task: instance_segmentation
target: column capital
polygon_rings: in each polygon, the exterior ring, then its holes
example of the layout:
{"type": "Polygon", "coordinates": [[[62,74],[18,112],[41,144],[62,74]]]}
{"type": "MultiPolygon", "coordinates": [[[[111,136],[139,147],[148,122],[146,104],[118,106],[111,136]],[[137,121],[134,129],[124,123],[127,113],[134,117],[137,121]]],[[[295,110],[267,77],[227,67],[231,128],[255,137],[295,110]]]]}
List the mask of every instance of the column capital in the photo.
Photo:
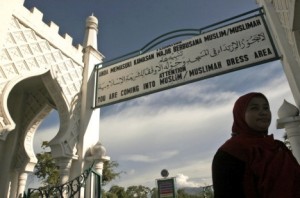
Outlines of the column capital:
{"type": "Polygon", "coordinates": [[[300,124],[300,122],[299,109],[294,105],[284,100],[283,104],[281,106],[278,111],[277,127],[278,129],[295,127],[296,126],[300,124]]]}

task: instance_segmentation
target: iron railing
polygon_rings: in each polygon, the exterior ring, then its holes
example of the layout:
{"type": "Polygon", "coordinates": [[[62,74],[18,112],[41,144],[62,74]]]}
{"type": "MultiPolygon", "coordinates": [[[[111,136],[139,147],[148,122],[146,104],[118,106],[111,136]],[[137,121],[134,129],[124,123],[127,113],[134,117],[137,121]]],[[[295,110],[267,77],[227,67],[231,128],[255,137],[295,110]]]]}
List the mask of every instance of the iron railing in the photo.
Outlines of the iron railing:
{"type": "Polygon", "coordinates": [[[80,175],[74,179],[66,183],[59,186],[52,186],[54,187],[49,186],[37,188],[30,188],[27,190],[27,194],[24,193],[24,198],[36,198],[34,197],[43,198],[60,198],[64,197],[73,198],[81,197],[96,198],[101,198],[101,175],[100,175],[91,168],[90,168],[86,170],[80,175]]]}

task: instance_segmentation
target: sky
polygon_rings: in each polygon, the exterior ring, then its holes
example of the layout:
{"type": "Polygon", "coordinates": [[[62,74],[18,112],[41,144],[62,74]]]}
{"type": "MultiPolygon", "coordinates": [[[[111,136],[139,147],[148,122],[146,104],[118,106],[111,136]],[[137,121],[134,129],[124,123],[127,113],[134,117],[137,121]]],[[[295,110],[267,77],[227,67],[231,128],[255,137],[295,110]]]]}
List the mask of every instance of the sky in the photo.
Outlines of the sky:
{"type": "MultiPolygon", "coordinates": [[[[178,187],[194,187],[211,185],[211,164],[214,153],[230,136],[232,123],[232,110],[233,104],[238,97],[252,91],[264,93],[269,99],[273,116],[270,131],[276,138],[282,140],[284,129],[276,129],[277,112],[284,100],[295,104],[280,60],[263,64],[203,80],[101,108],[100,127],[100,140],[107,150],[107,154],[114,161],[119,163],[118,171],[124,172],[121,177],[110,184],[126,187],[133,185],[155,186],[155,180],[161,178],[160,171],[167,168],[170,177],[176,177],[178,187]]],[[[142,48],[147,43],[157,37],[170,31],[188,28],[194,28],[199,29],[206,26],[243,13],[258,8],[255,0],[143,0],[90,0],[86,1],[80,0],[25,0],[25,8],[37,7],[44,15],[43,20],[47,23],[52,20],[60,27],[59,34],[68,33],[73,39],[73,45],[83,43],[85,21],[88,16],[93,15],[99,19],[98,49],[105,57],[104,62],[142,48]]],[[[55,134],[59,126],[57,113],[53,111],[39,128],[35,138],[35,147],[39,148],[40,142],[49,138],[49,134],[55,134]]]]}

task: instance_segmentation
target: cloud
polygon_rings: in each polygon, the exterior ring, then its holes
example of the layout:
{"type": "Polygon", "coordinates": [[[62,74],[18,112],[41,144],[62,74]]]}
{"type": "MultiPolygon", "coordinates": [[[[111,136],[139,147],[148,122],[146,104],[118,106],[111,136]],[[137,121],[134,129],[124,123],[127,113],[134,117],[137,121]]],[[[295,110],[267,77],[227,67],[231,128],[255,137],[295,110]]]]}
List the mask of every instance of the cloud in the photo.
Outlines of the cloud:
{"type": "MultiPolygon", "coordinates": [[[[230,137],[232,118],[232,107],[235,100],[241,95],[250,91],[264,92],[270,101],[273,118],[270,130],[280,140],[285,132],[276,129],[277,112],[284,99],[294,104],[286,78],[282,71],[281,65],[277,62],[271,63],[251,68],[182,86],[146,96],[109,106],[101,109],[100,128],[100,141],[106,147],[108,156],[119,163],[118,171],[124,172],[119,179],[111,183],[122,186],[139,185],[154,187],[156,179],[160,178],[160,171],[165,168],[169,170],[170,176],[178,178],[180,185],[199,186],[211,185],[211,163],[213,155],[219,146],[230,137]]],[[[41,127],[35,137],[35,147],[40,147],[37,142],[50,138],[50,134],[58,131],[59,123],[54,123],[45,127],[41,127]]]]}
{"type": "Polygon", "coordinates": [[[176,183],[178,188],[187,187],[200,187],[201,185],[195,182],[191,181],[189,181],[189,177],[183,174],[177,174],[176,177],[176,183]]]}
{"type": "Polygon", "coordinates": [[[134,173],[130,176],[131,180],[120,178],[119,183],[126,186],[133,184],[141,184],[153,186],[155,178],[159,178],[160,170],[167,168],[172,175],[182,174],[180,181],[192,185],[197,184],[202,186],[211,184],[211,160],[218,147],[230,137],[232,121],[232,107],[235,100],[241,95],[250,91],[257,91],[265,93],[270,100],[273,117],[272,125],[269,131],[274,132],[279,140],[283,134],[276,129],[276,112],[285,98],[292,99],[286,79],[278,62],[273,63],[262,65],[240,71],[217,78],[209,79],[146,96],[111,106],[111,112],[102,114],[100,128],[101,140],[107,149],[107,154],[120,163],[120,168],[125,171],[134,169],[134,173]],[[170,155],[165,154],[172,151],[170,155]]]}
{"type": "MultiPolygon", "coordinates": [[[[216,150],[230,135],[232,120],[232,106],[237,97],[249,91],[262,91],[270,99],[273,118],[270,132],[275,133],[275,137],[280,139],[283,134],[283,130],[276,130],[276,114],[284,99],[294,104],[280,61],[272,62],[210,78],[142,97],[101,108],[100,129],[100,141],[106,147],[108,156],[119,164],[118,170],[127,172],[111,183],[126,187],[132,185],[143,185],[151,187],[155,186],[155,179],[160,178],[160,170],[167,168],[173,178],[176,174],[180,183],[190,186],[211,184],[211,160],[216,150]]],[[[140,48],[148,40],[164,33],[185,27],[194,28],[204,27],[213,23],[257,7],[255,3],[241,4],[231,3],[226,7],[222,1],[212,4],[205,1],[195,4],[196,10],[192,11],[191,6],[183,1],[169,4],[147,4],[161,8],[160,12],[165,16],[167,7],[168,11],[189,9],[190,12],[179,12],[171,17],[164,17],[150,12],[145,14],[145,9],[140,9],[127,3],[123,5],[108,1],[106,5],[100,6],[101,12],[95,15],[102,21],[101,36],[106,39],[101,39],[101,53],[105,55],[107,60],[140,48]],[[148,21],[147,26],[143,23],[136,24],[138,13],[144,15],[137,21],[148,21]],[[106,7],[122,8],[117,15],[106,7]],[[137,24],[144,27],[139,31],[132,31],[134,26],[136,30],[137,24]],[[126,21],[126,28],[120,24],[120,19],[126,21]],[[168,21],[157,23],[159,18],[168,21]],[[205,20],[189,20],[199,18],[205,20]],[[121,31],[123,36],[118,36],[121,31]],[[178,7],[179,3],[183,4],[178,7]]],[[[59,126],[58,115],[45,119],[45,125],[40,126],[34,140],[35,148],[40,148],[40,143],[45,140],[49,140],[57,133],[59,126]]],[[[66,6],[54,6],[55,10],[46,5],[41,7],[44,14],[50,16],[52,11],[52,17],[59,16],[56,8],[62,8],[66,6]]],[[[74,39],[81,41],[83,37],[77,29],[75,25],[71,25],[70,32],[76,33],[74,39]]],[[[74,22],[79,20],[74,20],[70,23],[65,23],[66,27],[74,22]]],[[[78,8],[83,9],[79,6],[75,6],[73,10],[78,8]]]]}
{"type": "Polygon", "coordinates": [[[172,157],[177,155],[178,153],[178,151],[174,151],[176,150],[172,151],[166,151],[158,153],[154,153],[156,154],[152,156],[146,155],[136,154],[124,156],[121,159],[125,160],[130,161],[138,162],[151,163],[159,161],[163,159],[168,159],[172,157]]]}
{"type": "Polygon", "coordinates": [[[43,141],[50,141],[57,133],[59,129],[59,122],[52,122],[52,115],[50,121],[46,118],[38,129],[34,137],[33,144],[34,149],[35,153],[39,153],[43,151],[42,150],[41,146],[43,141]],[[43,123],[46,123],[46,127],[43,126],[43,123]]]}

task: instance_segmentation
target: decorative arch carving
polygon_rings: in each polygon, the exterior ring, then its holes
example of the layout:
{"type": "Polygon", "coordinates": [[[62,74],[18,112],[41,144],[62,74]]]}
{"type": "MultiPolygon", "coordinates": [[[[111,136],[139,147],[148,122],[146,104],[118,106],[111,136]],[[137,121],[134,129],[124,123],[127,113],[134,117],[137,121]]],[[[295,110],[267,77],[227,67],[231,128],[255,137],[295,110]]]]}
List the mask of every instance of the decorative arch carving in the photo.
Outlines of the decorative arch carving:
{"type": "Polygon", "coordinates": [[[36,131],[38,127],[42,121],[51,110],[52,108],[51,104],[53,103],[51,98],[41,80],[41,76],[36,76],[25,79],[14,85],[7,97],[7,107],[12,119],[17,124],[13,132],[17,140],[17,147],[13,163],[16,169],[18,170],[30,172],[32,171],[37,161],[34,151],[33,146],[33,139],[36,131]]]}
{"type": "MultiPolygon", "coordinates": [[[[4,26],[1,30],[0,63],[0,146],[6,150],[13,146],[10,153],[6,152],[0,153],[0,156],[4,159],[8,159],[1,166],[6,178],[0,180],[1,184],[1,192],[23,192],[25,187],[25,182],[28,172],[32,172],[37,160],[33,148],[33,138],[39,125],[45,117],[53,108],[57,110],[60,120],[60,126],[59,131],[55,131],[56,135],[50,143],[53,157],[63,161],[58,165],[63,166],[65,162],[72,162],[72,159],[77,158],[77,154],[76,145],[78,141],[80,120],[83,73],[83,54],[81,45],[73,46],[72,39],[68,34],[60,35],[58,26],[52,22],[45,24],[42,20],[44,15],[38,9],[34,8],[29,11],[24,7],[21,6],[17,8],[4,13],[6,21],[4,26]]],[[[62,172],[71,168],[67,166],[62,168],[62,172]]]]}
{"type": "Polygon", "coordinates": [[[43,81],[53,99],[56,108],[59,114],[60,122],[60,127],[58,132],[56,136],[50,142],[51,151],[54,158],[65,157],[77,158],[76,153],[76,143],[78,138],[78,134],[80,114],[80,98],[78,94],[75,94],[72,98],[74,100],[69,101],[67,96],[63,94],[61,87],[57,81],[53,80],[51,75],[43,75],[43,81]]]}
{"type": "MultiPolygon", "coordinates": [[[[50,144],[55,156],[63,156],[76,157],[76,144],[78,137],[79,117],[80,107],[79,103],[83,73],[83,65],[75,60],[66,55],[71,52],[64,53],[49,41],[43,38],[28,26],[24,25],[18,18],[12,16],[10,26],[5,39],[5,45],[0,51],[0,97],[3,104],[0,104],[0,139],[5,140],[8,134],[15,129],[16,124],[12,119],[7,107],[7,103],[8,95],[15,85],[25,79],[37,76],[41,76],[42,81],[51,97],[52,106],[57,109],[60,119],[60,128],[57,135],[50,144]]],[[[55,29],[55,24],[51,23],[49,29],[55,29]]],[[[82,55],[81,51],[76,51],[76,59],[79,53],[82,55]]]]}
{"type": "Polygon", "coordinates": [[[32,172],[34,169],[35,164],[36,165],[37,161],[36,154],[35,156],[33,145],[33,139],[38,127],[46,116],[49,114],[52,109],[52,107],[46,104],[45,104],[41,110],[32,120],[24,131],[20,131],[20,132],[25,134],[24,138],[20,139],[19,146],[20,144],[20,146],[17,152],[16,165],[15,169],[28,172],[32,172]]]}
{"type": "MultiPolygon", "coordinates": [[[[1,139],[5,140],[7,135],[9,134],[9,132],[15,129],[16,124],[12,118],[9,112],[8,107],[8,99],[9,95],[15,86],[27,79],[29,78],[33,78],[35,75],[39,75],[40,74],[36,72],[35,74],[21,76],[6,83],[6,85],[2,90],[2,94],[0,94],[1,98],[0,103],[0,113],[1,117],[0,122],[0,139],[1,139]]],[[[41,74],[42,74],[46,71],[41,71],[40,75],[41,74]]]]}

